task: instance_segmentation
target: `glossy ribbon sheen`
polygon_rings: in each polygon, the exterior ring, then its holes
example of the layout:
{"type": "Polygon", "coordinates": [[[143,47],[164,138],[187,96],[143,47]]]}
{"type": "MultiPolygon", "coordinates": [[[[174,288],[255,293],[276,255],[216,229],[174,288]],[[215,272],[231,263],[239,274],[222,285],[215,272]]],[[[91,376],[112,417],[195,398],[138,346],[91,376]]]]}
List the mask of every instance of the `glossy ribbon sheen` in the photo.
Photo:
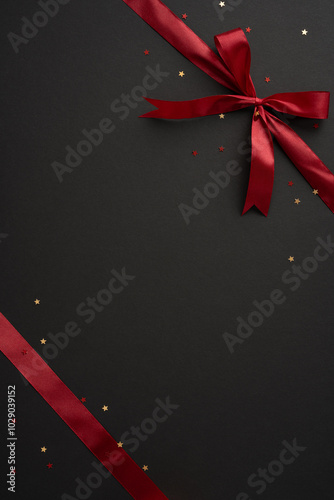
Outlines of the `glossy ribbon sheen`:
{"type": "Polygon", "coordinates": [[[0,312],[0,349],[28,381],[40,394],[45,400],[99,460],[123,486],[135,500],[168,500],[142,469],[138,466],[122,448],[118,448],[117,443],[104,428],[43,360],[0,312]]]}
{"type": "Polygon", "coordinates": [[[159,0],[122,0],[144,20],[171,44],[193,63],[221,84],[240,95],[221,95],[186,101],[165,101],[147,98],[148,102],[159,108],[144,115],[142,117],[172,119],[182,119],[200,117],[234,111],[250,106],[254,106],[252,125],[252,154],[249,184],[243,214],[255,205],[264,215],[268,214],[272,192],[274,177],[274,154],[271,133],[274,136],[292,162],[313,188],[319,190],[319,196],[334,213],[334,175],[317,156],[291,128],[267,110],[264,105],[279,112],[307,118],[324,119],[328,118],[329,100],[330,92],[312,92],[279,93],[263,99],[257,98],[255,90],[250,74],[251,57],[249,44],[244,33],[240,28],[215,36],[215,43],[220,57],[163,3],[159,0]]]}

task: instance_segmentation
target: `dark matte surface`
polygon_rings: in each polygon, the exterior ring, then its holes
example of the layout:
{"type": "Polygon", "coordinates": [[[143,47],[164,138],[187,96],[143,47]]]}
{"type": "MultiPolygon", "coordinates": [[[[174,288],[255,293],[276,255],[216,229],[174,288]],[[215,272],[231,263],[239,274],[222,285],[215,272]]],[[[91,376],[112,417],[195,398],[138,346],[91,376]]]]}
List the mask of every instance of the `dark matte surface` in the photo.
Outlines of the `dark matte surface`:
{"type": "MultiPolygon", "coordinates": [[[[138,465],[149,464],[149,475],[171,500],[235,500],[240,492],[270,500],[332,499],[332,474],[333,414],[332,385],[334,254],[292,292],[281,276],[291,266],[287,258],[293,254],[297,265],[313,254],[318,238],[334,237],[333,216],[276,144],[275,186],[268,219],[254,209],[241,218],[248,180],[249,164],[244,148],[250,131],[251,109],[228,114],[223,121],[213,117],[177,123],[137,119],[151,107],[143,101],[123,120],[109,108],[112,102],[142,83],[148,66],[170,73],[149,96],[179,100],[221,93],[221,87],[189,62],[119,0],[71,1],[16,54],[6,37],[10,31],[20,34],[22,16],[30,18],[39,8],[34,0],[1,0],[0,13],[3,45],[1,106],[3,150],[1,172],[1,232],[9,235],[1,240],[1,311],[40,354],[40,338],[62,331],[67,322],[76,321],[82,330],[49,364],[78,397],[86,396],[88,408],[115,438],[152,415],[157,397],[180,406],[134,453],[125,445],[138,465]],[[103,118],[113,119],[115,130],[59,184],[50,163],[64,161],[66,145],[73,147],[83,138],[81,130],[95,128],[103,118]],[[243,171],[187,226],[177,206],[181,203],[192,204],[193,188],[203,189],[212,171],[224,170],[229,160],[237,160],[243,171]],[[287,300],[231,354],[222,338],[223,332],[236,333],[237,316],[247,317],[254,308],[253,301],[267,299],[275,288],[283,291],[287,300]],[[108,285],[111,269],[123,269],[136,278],[88,325],[76,312],[76,306],[108,285]],[[307,449],[259,495],[246,484],[249,476],[279,457],[284,441],[294,440],[307,449]],[[187,74],[182,80],[177,74],[181,69],[187,74]],[[292,201],[298,196],[302,202],[298,207],[292,201]],[[100,409],[105,403],[110,409],[105,413],[100,409]]],[[[259,97],[284,91],[333,90],[333,1],[244,1],[220,19],[211,1],[167,0],[167,4],[176,14],[188,13],[187,24],[213,48],[213,35],[238,27],[251,27],[252,75],[259,97]]],[[[14,366],[1,356],[1,438],[6,436],[6,386],[16,384],[17,414],[17,500],[76,499],[76,477],[86,481],[95,458],[33,389],[25,386],[14,366]],[[50,460],[55,465],[52,471],[45,467],[50,460]],[[48,453],[39,452],[45,444],[48,453]]],[[[312,120],[291,119],[292,126],[332,170],[334,124],[332,107],[329,120],[314,129],[312,120]]],[[[107,479],[86,498],[124,500],[130,497],[114,479],[107,479]]],[[[13,498],[4,485],[7,472],[5,440],[1,445],[1,498],[13,498]]]]}

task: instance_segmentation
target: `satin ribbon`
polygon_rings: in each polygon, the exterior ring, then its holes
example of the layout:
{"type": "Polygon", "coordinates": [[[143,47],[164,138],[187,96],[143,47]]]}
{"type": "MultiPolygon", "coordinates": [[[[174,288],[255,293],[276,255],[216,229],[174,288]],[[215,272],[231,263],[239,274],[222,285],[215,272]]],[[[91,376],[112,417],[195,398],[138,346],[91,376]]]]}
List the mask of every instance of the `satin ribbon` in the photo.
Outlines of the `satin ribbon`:
{"type": "Polygon", "coordinates": [[[188,59],[218,82],[238,94],[213,96],[187,101],[165,101],[147,98],[146,100],[158,108],[142,116],[148,118],[181,119],[200,117],[234,111],[254,105],[251,136],[252,148],[251,168],[247,195],[243,214],[255,205],[264,215],[268,214],[272,193],[274,177],[274,156],[272,134],[290,159],[313,188],[318,190],[318,194],[327,206],[334,212],[334,175],[318,157],[292,129],[269,111],[266,106],[279,112],[307,118],[324,119],[328,117],[330,92],[297,92],[279,93],[263,99],[258,98],[250,75],[251,53],[246,36],[240,28],[232,30],[214,37],[219,56],[164,4],[159,0],[122,0],[136,13],[188,59]]]}
{"type": "Polygon", "coordinates": [[[138,466],[122,448],[118,448],[117,443],[104,428],[53,371],[0,312],[0,349],[3,353],[14,365],[27,380],[99,460],[115,477],[135,500],[168,500],[142,469],[138,466]]]}

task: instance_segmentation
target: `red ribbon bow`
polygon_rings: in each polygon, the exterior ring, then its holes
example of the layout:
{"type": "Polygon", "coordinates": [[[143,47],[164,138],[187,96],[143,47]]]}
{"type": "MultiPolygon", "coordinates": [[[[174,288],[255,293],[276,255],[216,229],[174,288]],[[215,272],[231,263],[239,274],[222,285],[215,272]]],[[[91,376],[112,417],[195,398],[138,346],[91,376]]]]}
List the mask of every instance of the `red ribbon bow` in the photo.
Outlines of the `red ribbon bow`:
{"type": "Polygon", "coordinates": [[[238,110],[250,106],[254,106],[251,137],[252,145],[252,153],[249,185],[243,214],[255,205],[264,215],[268,214],[272,192],[274,176],[274,157],[272,133],[290,159],[313,188],[318,190],[319,195],[326,205],[334,212],[334,175],[298,135],[287,125],[267,110],[264,106],[268,106],[279,112],[314,119],[324,119],[328,117],[330,92],[293,92],[276,94],[263,99],[258,98],[249,72],[251,61],[250,49],[246,36],[240,28],[215,36],[215,43],[221,59],[160,0],[122,0],[129,6],[144,20],[187,58],[219,83],[242,95],[217,95],[189,101],[165,101],[147,98],[148,102],[158,107],[142,117],[172,119],[180,119],[200,117],[238,110]]]}

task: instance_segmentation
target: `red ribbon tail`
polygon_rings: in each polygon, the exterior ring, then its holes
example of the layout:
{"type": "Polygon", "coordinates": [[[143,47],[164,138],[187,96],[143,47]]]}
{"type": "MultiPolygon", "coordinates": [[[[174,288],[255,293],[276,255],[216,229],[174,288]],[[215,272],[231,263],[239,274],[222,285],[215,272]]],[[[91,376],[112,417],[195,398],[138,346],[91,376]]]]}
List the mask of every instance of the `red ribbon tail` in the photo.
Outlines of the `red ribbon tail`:
{"type": "Polygon", "coordinates": [[[254,205],[266,216],[268,215],[273,187],[274,177],[274,153],[271,135],[266,122],[266,113],[262,107],[260,107],[254,111],[252,130],[252,154],[250,176],[246,200],[242,214],[243,215],[254,205]],[[256,111],[260,111],[258,118],[255,114],[256,111]]]}
{"type": "Polygon", "coordinates": [[[225,113],[238,110],[250,106],[255,100],[247,96],[229,95],[218,95],[185,101],[167,101],[149,98],[144,99],[157,108],[141,116],[143,118],[179,119],[188,119],[213,115],[217,115],[221,113],[225,113]]]}
{"type": "Polygon", "coordinates": [[[313,188],[318,190],[318,195],[334,214],[334,175],[319,158],[309,147],[288,125],[269,113],[267,113],[267,121],[271,131],[282,148],[293,163],[307,181],[313,188]]]}

